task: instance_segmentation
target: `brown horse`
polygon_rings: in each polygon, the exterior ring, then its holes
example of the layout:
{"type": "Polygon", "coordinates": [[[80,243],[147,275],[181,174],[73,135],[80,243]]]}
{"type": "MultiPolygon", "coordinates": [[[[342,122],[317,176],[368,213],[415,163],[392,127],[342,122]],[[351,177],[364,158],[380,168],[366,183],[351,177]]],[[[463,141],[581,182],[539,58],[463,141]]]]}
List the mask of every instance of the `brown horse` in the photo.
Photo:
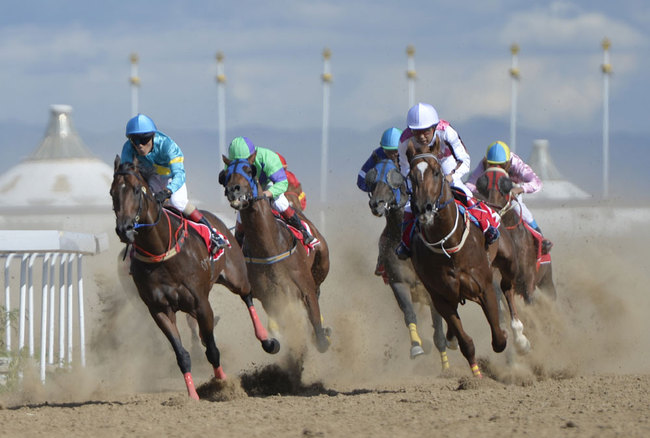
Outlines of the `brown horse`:
{"type": "Polygon", "coordinates": [[[416,272],[430,295],[436,309],[445,320],[448,326],[447,340],[456,335],[462,353],[469,363],[475,376],[482,376],[476,360],[473,339],[464,331],[458,312],[458,305],[470,300],[480,304],[490,326],[492,337],[492,348],[496,353],[505,350],[507,335],[499,326],[498,306],[493,283],[492,262],[496,257],[498,246],[493,244],[486,253],[484,236],[478,227],[471,225],[467,212],[463,214],[454,200],[450,186],[435,155],[428,149],[416,150],[412,142],[408,146],[407,154],[410,164],[409,178],[412,185],[411,208],[418,222],[418,229],[412,240],[412,262],[416,272]]]}
{"type": "Polygon", "coordinates": [[[510,235],[515,244],[516,255],[518,262],[518,270],[515,277],[515,289],[524,299],[528,303],[533,302],[533,295],[536,287],[551,299],[556,299],[556,291],[552,276],[552,267],[550,256],[542,257],[540,244],[528,228],[517,211],[517,198],[509,195],[513,184],[506,171],[498,167],[489,167],[477,181],[476,186],[479,194],[485,198],[489,205],[498,210],[502,218],[502,232],[510,235]]]}
{"type": "Polygon", "coordinates": [[[436,311],[427,292],[416,274],[410,259],[404,260],[399,259],[394,251],[401,239],[401,224],[403,220],[403,208],[408,199],[406,180],[398,170],[395,162],[390,159],[381,159],[366,173],[365,182],[367,187],[371,190],[368,194],[370,211],[377,217],[385,217],[386,224],[379,238],[379,261],[384,267],[383,276],[391,288],[399,306],[404,315],[404,321],[409,331],[411,344],[410,357],[414,358],[423,354],[422,343],[417,330],[417,318],[413,306],[414,302],[427,305],[430,309],[434,330],[434,344],[440,354],[442,370],[449,369],[449,364],[446,351],[447,343],[445,337],[442,318],[436,311]]]}
{"type": "Polygon", "coordinates": [[[261,302],[271,322],[281,321],[288,304],[297,300],[303,303],[306,308],[308,318],[313,328],[317,347],[320,352],[325,352],[330,346],[329,329],[323,327],[319,304],[320,286],[329,272],[329,254],[327,245],[323,237],[313,224],[307,220],[300,210],[296,210],[302,220],[308,224],[312,233],[320,242],[308,250],[294,235],[283,220],[277,219],[273,213],[269,198],[262,196],[262,189],[255,175],[256,169],[254,163],[256,152],[247,159],[231,160],[224,156],[223,160],[227,167],[220,175],[220,179],[231,207],[239,211],[244,231],[243,250],[246,260],[253,296],[261,302]]]}
{"type": "Polygon", "coordinates": [[[203,212],[213,226],[228,239],[232,247],[225,248],[222,255],[216,260],[212,259],[203,240],[184,218],[171,214],[157,202],[147,182],[148,175],[141,172],[136,163],[121,163],[118,155],[114,163],[114,176],[110,192],[116,217],[116,232],[122,242],[133,245],[130,271],[142,301],[146,304],[152,317],[172,345],[180,369],[184,377],[189,396],[198,399],[191,373],[191,360],[189,354],[182,344],[176,321],[176,312],[180,310],[190,315],[197,320],[201,339],[206,349],[206,357],[213,367],[215,377],[222,380],[226,377],[220,364],[220,353],[215,343],[213,311],[209,302],[209,293],[214,283],[221,284],[240,296],[247,306],[254,326],[256,336],[266,352],[275,353],[280,350],[278,341],[268,336],[257,315],[253,302],[243,256],[235,240],[224,223],[210,212],[203,212]]]}

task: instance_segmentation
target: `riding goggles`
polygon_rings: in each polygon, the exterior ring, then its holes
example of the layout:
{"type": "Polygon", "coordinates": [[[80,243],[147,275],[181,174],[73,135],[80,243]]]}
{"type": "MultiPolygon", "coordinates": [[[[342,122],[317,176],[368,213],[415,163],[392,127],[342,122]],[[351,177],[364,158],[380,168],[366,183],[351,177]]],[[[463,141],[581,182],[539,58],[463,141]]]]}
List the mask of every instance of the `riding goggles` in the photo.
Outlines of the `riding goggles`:
{"type": "Polygon", "coordinates": [[[153,138],[154,134],[152,133],[149,133],[145,134],[136,134],[129,136],[129,139],[133,145],[138,146],[136,145],[141,145],[146,144],[153,138]]]}

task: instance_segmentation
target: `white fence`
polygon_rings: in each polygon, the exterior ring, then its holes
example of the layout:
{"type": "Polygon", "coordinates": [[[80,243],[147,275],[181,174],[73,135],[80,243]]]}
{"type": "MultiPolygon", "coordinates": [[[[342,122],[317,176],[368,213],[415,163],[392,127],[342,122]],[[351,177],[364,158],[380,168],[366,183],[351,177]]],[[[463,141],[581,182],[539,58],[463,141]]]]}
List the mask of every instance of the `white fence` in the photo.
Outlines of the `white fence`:
{"type": "Polygon", "coordinates": [[[105,250],[109,244],[106,234],[98,235],[66,232],[53,230],[0,230],[0,257],[4,258],[4,285],[5,289],[4,312],[3,340],[5,353],[26,351],[31,359],[38,357],[40,364],[40,379],[45,382],[47,366],[70,366],[75,358],[85,367],[85,335],[83,277],[83,256],[96,254],[105,250]],[[35,304],[35,292],[40,289],[40,303],[35,304]],[[37,351],[35,340],[40,335],[40,347],[37,351]],[[40,325],[36,325],[38,308],[40,311],[40,325]],[[18,329],[16,334],[13,327],[16,322],[18,329]],[[15,275],[19,264],[20,276],[15,275]],[[73,351],[78,347],[78,355],[73,351]],[[78,336],[73,333],[76,327],[78,336]]]}

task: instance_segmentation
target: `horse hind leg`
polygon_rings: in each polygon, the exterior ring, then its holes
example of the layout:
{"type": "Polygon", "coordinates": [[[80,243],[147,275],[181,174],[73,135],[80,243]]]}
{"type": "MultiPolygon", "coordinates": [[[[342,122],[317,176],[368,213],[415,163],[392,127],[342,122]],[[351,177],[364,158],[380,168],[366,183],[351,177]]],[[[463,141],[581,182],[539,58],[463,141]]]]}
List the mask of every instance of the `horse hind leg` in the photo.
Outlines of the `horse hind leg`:
{"type": "Polygon", "coordinates": [[[443,324],[443,319],[442,317],[431,304],[431,314],[433,323],[433,327],[434,331],[433,336],[434,344],[440,355],[441,365],[442,371],[449,370],[449,362],[446,350],[448,343],[445,336],[443,324]]]}
{"type": "Polygon", "coordinates": [[[208,361],[212,364],[215,378],[222,380],[226,380],[226,375],[224,372],[220,363],[220,353],[218,348],[217,348],[214,336],[214,326],[213,324],[214,318],[212,309],[207,299],[197,307],[196,317],[199,327],[200,336],[205,346],[206,350],[205,354],[208,361]]]}
{"type": "Polygon", "coordinates": [[[314,330],[314,334],[316,339],[316,344],[318,351],[322,353],[326,352],[331,344],[331,329],[324,327],[324,320],[320,310],[317,296],[319,293],[319,289],[317,286],[314,291],[303,292],[304,300],[308,316],[314,330]]]}
{"type": "Polygon", "coordinates": [[[183,347],[175,320],[175,315],[172,311],[166,312],[155,312],[150,309],[150,313],[158,326],[165,335],[171,344],[177,359],[177,363],[184,377],[185,382],[189,397],[195,400],[199,400],[191,373],[191,360],[190,355],[187,350],[183,347]]]}
{"type": "MultiPolygon", "coordinates": [[[[498,296],[500,291],[505,291],[502,293],[508,305],[510,316],[510,325],[514,338],[513,342],[516,349],[519,354],[525,354],[529,352],[531,347],[530,342],[523,332],[524,328],[523,324],[519,318],[515,302],[514,289],[511,283],[503,279],[500,287],[495,287],[498,296]]],[[[500,303],[497,300],[497,305],[500,303]]]]}
{"type": "Polygon", "coordinates": [[[406,283],[400,282],[389,283],[400,308],[404,315],[404,320],[409,332],[411,346],[410,349],[410,357],[413,359],[424,354],[422,343],[417,330],[417,320],[416,315],[411,298],[410,287],[406,283]]]}

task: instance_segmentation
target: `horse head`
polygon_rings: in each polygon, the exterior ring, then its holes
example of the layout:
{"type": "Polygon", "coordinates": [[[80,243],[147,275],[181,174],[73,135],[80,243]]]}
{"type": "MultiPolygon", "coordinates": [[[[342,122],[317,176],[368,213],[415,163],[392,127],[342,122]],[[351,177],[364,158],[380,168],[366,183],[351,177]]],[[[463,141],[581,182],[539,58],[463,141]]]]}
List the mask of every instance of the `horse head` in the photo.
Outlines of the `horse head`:
{"type": "Polygon", "coordinates": [[[219,183],[225,187],[225,194],[232,208],[239,210],[247,208],[255,201],[259,199],[260,186],[256,177],[256,168],[254,164],[257,151],[247,159],[235,159],[231,160],[224,155],[223,158],[226,168],[219,173],[219,183]]]}
{"type": "Polygon", "coordinates": [[[141,173],[146,170],[139,167],[136,158],[133,163],[127,162],[121,163],[120,157],[116,156],[114,163],[114,174],[110,192],[116,217],[116,232],[123,243],[133,243],[137,232],[137,228],[142,225],[141,221],[149,221],[153,216],[152,211],[157,205],[147,183],[147,178],[141,173]]]}
{"type": "Polygon", "coordinates": [[[438,159],[431,151],[438,149],[440,140],[436,136],[433,146],[416,147],[413,142],[409,141],[406,154],[410,165],[409,177],[412,191],[411,200],[411,208],[413,213],[422,225],[431,225],[439,211],[453,201],[452,195],[438,159]]]}
{"type": "Polygon", "coordinates": [[[369,206],[373,214],[378,217],[384,216],[392,209],[401,209],[406,203],[408,199],[407,193],[406,180],[399,171],[393,160],[386,158],[377,162],[374,167],[367,172],[365,179],[366,186],[370,189],[369,196],[369,206]]]}
{"type": "Polygon", "coordinates": [[[478,193],[483,196],[489,204],[502,208],[510,201],[510,192],[514,186],[512,180],[508,177],[508,173],[503,169],[499,167],[488,167],[482,175],[477,179],[476,186],[478,193]]]}

